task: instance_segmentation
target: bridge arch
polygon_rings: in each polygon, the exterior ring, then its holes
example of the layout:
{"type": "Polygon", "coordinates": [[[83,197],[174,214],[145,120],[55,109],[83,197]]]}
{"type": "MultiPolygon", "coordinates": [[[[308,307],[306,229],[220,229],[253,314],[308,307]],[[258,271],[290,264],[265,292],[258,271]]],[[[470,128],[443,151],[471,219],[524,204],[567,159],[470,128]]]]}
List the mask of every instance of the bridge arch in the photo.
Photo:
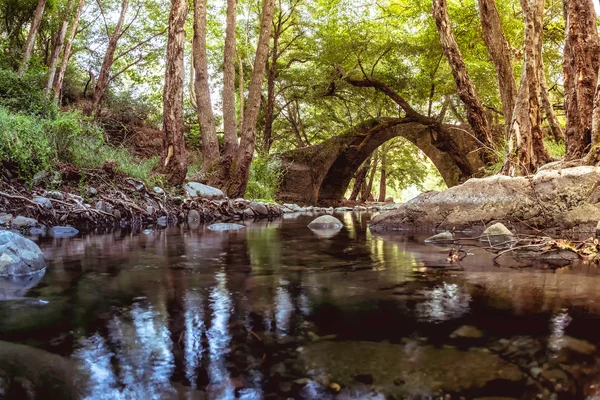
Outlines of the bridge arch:
{"type": "Polygon", "coordinates": [[[350,133],[333,138],[321,144],[293,150],[281,155],[286,172],[277,197],[281,201],[308,204],[333,204],[341,201],[352,178],[362,163],[380,146],[392,138],[403,137],[411,142],[427,155],[439,171],[448,187],[456,185],[478,173],[483,165],[479,155],[475,141],[462,129],[451,126],[438,127],[435,130],[420,123],[404,118],[376,120],[366,122],[350,133]]]}

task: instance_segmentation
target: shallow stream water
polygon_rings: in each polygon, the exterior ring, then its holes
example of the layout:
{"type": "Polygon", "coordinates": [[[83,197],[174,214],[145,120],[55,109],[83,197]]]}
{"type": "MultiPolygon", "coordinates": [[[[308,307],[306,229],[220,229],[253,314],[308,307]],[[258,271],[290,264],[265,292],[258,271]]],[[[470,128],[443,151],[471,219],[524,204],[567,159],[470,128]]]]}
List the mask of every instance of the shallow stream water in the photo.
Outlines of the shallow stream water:
{"type": "Polygon", "coordinates": [[[65,398],[114,399],[338,399],[479,398],[486,397],[564,399],[595,398],[600,376],[598,367],[600,338],[600,275],[598,266],[581,264],[562,268],[516,268],[512,263],[494,264],[492,254],[478,247],[468,247],[469,255],[460,263],[448,263],[449,248],[423,244],[424,237],[399,233],[380,236],[368,232],[369,213],[336,213],[346,226],[339,233],[320,236],[305,227],[317,215],[295,214],[279,220],[250,222],[240,231],[216,232],[201,226],[83,236],[71,239],[38,239],[50,264],[45,273],[23,279],[0,281],[0,398],[25,398],[35,391],[39,398],[56,398],[52,393],[60,386],[65,398]],[[15,385],[10,374],[23,376],[22,369],[37,377],[15,385]]]}

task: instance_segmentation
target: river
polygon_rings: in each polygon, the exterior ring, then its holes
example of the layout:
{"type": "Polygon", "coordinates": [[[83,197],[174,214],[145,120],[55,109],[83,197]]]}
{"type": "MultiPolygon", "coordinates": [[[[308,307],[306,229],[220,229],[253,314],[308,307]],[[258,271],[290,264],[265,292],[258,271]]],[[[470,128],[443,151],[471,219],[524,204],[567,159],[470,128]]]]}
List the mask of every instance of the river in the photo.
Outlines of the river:
{"type": "MultiPolygon", "coordinates": [[[[597,397],[600,332],[600,274],[595,264],[582,264],[561,268],[539,265],[534,268],[517,268],[514,263],[495,264],[490,253],[478,247],[468,247],[468,255],[461,263],[449,263],[449,248],[424,244],[424,237],[400,233],[378,236],[368,232],[369,213],[336,213],[345,226],[338,234],[319,235],[305,227],[317,215],[291,214],[280,220],[248,222],[245,230],[214,233],[203,226],[90,235],[67,239],[37,239],[50,264],[44,274],[0,282],[0,347],[19,343],[66,358],[73,370],[68,379],[74,379],[78,397],[93,399],[335,399],[470,398],[492,397],[565,399],[597,397]]],[[[12,398],[3,389],[0,373],[0,397],[12,398]]]]}

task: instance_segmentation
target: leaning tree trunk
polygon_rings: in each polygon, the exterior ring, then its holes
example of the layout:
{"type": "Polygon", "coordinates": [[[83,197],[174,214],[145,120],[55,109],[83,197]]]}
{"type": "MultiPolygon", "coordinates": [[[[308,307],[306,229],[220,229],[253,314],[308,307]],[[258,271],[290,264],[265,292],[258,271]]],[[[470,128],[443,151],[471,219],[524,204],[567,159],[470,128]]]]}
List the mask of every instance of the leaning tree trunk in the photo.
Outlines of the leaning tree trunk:
{"type": "Polygon", "coordinates": [[[259,37],[254,63],[253,73],[252,74],[248,91],[248,97],[244,114],[244,123],[241,130],[241,140],[236,154],[230,166],[226,164],[221,167],[228,170],[229,179],[225,183],[225,187],[227,194],[231,197],[239,197],[244,195],[248,181],[249,174],[255,148],[256,136],[256,125],[258,117],[265,69],[268,56],[270,36],[274,10],[274,0],[264,0],[259,37]]]}
{"type": "Polygon", "coordinates": [[[504,120],[507,128],[510,126],[517,93],[517,87],[512,70],[510,50],[509,44],[504,35],[500,18],[496,5],[495,0],[478,0],[483,36],[483,37],[496,71],[499,90],[501,98],[504,120]]]}
{"type": "Polygon", "coordinates": [[[365,185],[366,178],[371,160],[370,156],[359,168],[355,174],[355,179],[353,189],[349,198],[352,202],[357,200],[358,196],[365,185]]]}
{"type": "Polygon", "coordinates": [[[56,42],[51,55],[49,65],[44,91],[46,95],[49,95],[52,89],[54,81],[56,75],[56,71],[60,54],[63,49],[64,39],[65,39],[68,26],[70,10],[71,8],[71,0],[69,0],[67,4],[64,16],[60,26],[56,42]]]}
{"type": "Polygon", "coordinates": [[[520,0],[525,20],[525,33],[524,56],[520,86],[509,131],[508,153],[501,172],[508,175],[527,175],[535,172],[537,168],[547,162],[550,158],[543,142],[543,137],[541,112],[538,95],[539,87],[539,76],[538,67],[542,49],[541,44],[543,9],[544,11],[544,0],[520,0]]]}
{"type": "Polygon", "coordinates": [[[37,6],[35,11],[34,16],[28,35],[24,48],[23,57],[18,69],[18,75],[23,76],[27,70],[29,65],[29,61],[31,57],[34,48],[35,40],[43,15],[46,3],[46,0],[38,0],[37,6]]]}
{"type": "Polygon", "coordinates": [[[223,112],[224,134],[224,152],[226,157],[232,157],[237,148],[237,135],[236,120],[235,97],[235,69],[236,39],[235,35],[236,21],[236,0],[227,0],[226,31],[224,54],[223,93],[223,112]]]}
{"type": "Polygon", "coordinates": [[[596,16],[592,0],[563,0],[565,23],[565,40],[563,65],[565,96],[566,124],[565,132],[566,140],[566,159],[570,160],[582,158],[588,149],[591,143],[594,96],[598,77],[599,57],[599,40],[596,22],[596,16]]]}
{"type": "Polygon", "coordinates": [[[381,202],[385,202],[386,194],[387,182],[386,159],[386,155],[387,149],[382,149],[381,167],[380,172],[380,178],[379,197],[378,201],[381,202]]]}
{"type": "Polygon", "coordinates": [[[129,0],[122,0],[121,11],[114,31],[109,40],[108,46],[104,56],[103,61],[93,94],[93,102],[91,112],[91,114],[95,115],[99,109],[105,94],[106,89],[110,80],[110,73],[112,65],[114,61],[114,55],[117,47],[117,43],[121,35],[129,3],[129,0]]]}
{"type": "Polygon", "coordinates": [[[174,184],[180,184],[184,182],[187,170],[187,163],[183,131],[184,113],[184,50],[186,42],[185,24],[188,7],[188,0],[173,0],[169,18],[168,29],[168,36],[166,60],[167,61],[163,99],[164,128],[163,145],[163,154],[160,161],[159,170],[166,175],[168,180],[174,184]]]}
{"type": "Polygon", "coordinates": [[[206,15],[207,11],[206,6],[207,0],[194,0],[194,25],[193,48],[193,58],[195,73],[195,88],[198,119],[201,131],[202,149],[203,160],[202,171],[205,173],[213,172],[219,161],[219,148],[213,114],[208,75],[206,45],[206,15]]]}
{"type": "Polygon", "coordinates": [[[60,93],[62,89],[62,86],[68,63],[73,42],[76,35],[79,22],[83,8],[86,0],[80,0],[74,19],[71,26],[71,30],[68,38],[66,43],[61,64],[57,72],[57,75],[54,84],[54,97],[56,101],[60,101],[60,93]]]}
{"type": "Polygon", "coordinates": [[[378,163],[378,153],[376,150],[374,154],[373,160],[370,167],[370,174],[368,182],[365,187],[361,194],[361,201],[364,202],[368,201],[371,195],[371,191],[373,186],[374,179],[378,163]]]}
{"type": "Polygon", "coordinates": [[[485,118],[485,111],[483,105],[478,97],[473,83],[469,75],[458,45],[454,37],[453,29],[450,24],[447,8],[447,4],[446,0],[433,0],[433,14],[440,38],[443,52],[451,68],[459,96],[465,106],[467,113],[467,119],[471,127],[476,138],[480,141],[482,145],[489,148],[492,143],[492,136],[487,122],[485,118]]]}

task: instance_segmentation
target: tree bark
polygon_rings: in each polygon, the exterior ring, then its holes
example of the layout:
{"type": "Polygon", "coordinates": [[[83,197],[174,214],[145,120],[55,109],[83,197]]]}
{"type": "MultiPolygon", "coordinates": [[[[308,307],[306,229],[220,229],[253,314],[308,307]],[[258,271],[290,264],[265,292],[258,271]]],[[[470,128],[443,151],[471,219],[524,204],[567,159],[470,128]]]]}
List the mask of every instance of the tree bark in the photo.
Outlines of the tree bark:
{"type": "Polygon", "coordinates": [[[483,146],[491,147],[492,141],[492,136],[487,122],[485,118],[485,111],[483,105],[478,97],[473,83],[469,75],[458,45],[454,37],[454,34],[449,19],[446,0],[433,0],[433,14],[440,38],[443,52],[448,61],[451,68],[459,96],[465,106],[467,113],[467,119],[471,127],[476,138],[480,141],[483,146]]]}
{"type": "Polygon", "coordinates": [[[382,147],[381,151],[382,153],[381,161],[380,176],[379,198],[378,201],[381,202],[385,202],[386,195],[387,181],[387,174],[386,167],[387,169],[386,160],[386,154],[388,149],[386,147],[382,147]]]}
{"type": "Polygon", "coordinates": [[[364,202],[368,201],[371,196],[371,192],[378,163],[378,153],[377,149],[374,153],[374,154],[370,168],[370,174],[369,179],[364,191],[362,191],[361,196],[361,201],[364,202]]]}
{"type": "Polygon", "coordinates": [[[120,14],[114,31],[111,36],[104,56],[103,61],[93,94],[93,102],[91,112],[94,116],[99,111],[105,92],[109,82],[111,68],[114,61],[114,55],[117,47],[117,43],[120,38],[129,4],[129,0],[122,0],[120,14]]]}
{"type": "Polygon", "coordinates": [[[169,18],[167,50],[166,59],[167,61],[163,99],[164,128],[163,143],[163,152],[158,169],[166,175],[170,183],[179,184],[184,182],[187,170],[187,162],[183,132],[184,96],[184,50],[186,41],[185,24],[188,7],[188,0],[173,0],[169,18]]]}
{"type": "Polygon", "coordinates": [[[495,0],[478,0],[483,36],[484,40],[489,52],[496,71],[498,84],[502,106],[502,111],[506,127],[508,128],[512,119],[512,113],[514,108],[517,91],[517,86],[512,70],[510,50],[509,44],[504,35],[500,18],[496,5],[495,0]]]}
{"type": "Polygon", "coordinates": [[[503,173],[511,176],[532,174],[542,165],[548,161],[550,157],[543,143],[543,133],[541,123],[541,112],[538,93],[540,87],[538,70],[542,53],[542,22],[544,6],[544,0],[521,0],[521,6],[523,11],[525,29],[524,56],[520,86],[510,126],[507,158],[502,169],[503,173]]]}
{"type": "Polygon", "coordinates": [[[46,95],[49,95],[52,89],[54,81],[56,75],[56,71],[60,54],[63,49],[63,46],[68,26],[71,9],[71,0],[69,0],[66,7],[63,19],[61,23],[56,42],[51,55],[49,65],[44,91],[46,95]]]}
{"type": "Polygon", "coordinates": [[[236,42],[235,32],[236,24],[236,0],[227,0],[226,33],[224,53],[223,92],[223,111],[224,133],[224,152],[227,157],[231,157],[235,152],[237,148],[237,134],[236,121],[235,98],[235,64],[236,42]]]}
{"type": "Polygon", "coordinates": [[[259,38],[254,63],[253,71],[250,82],[248,92],[248,97],[244,114],[244,123],[241,130],[241,138],[236,155],[231,164],[222,166],[229,170],[230,179],[228,179],[225,188],[230,197],[240,197],[245,193],[251,164],[255,148],[256,136],[256,126],[259,110],[261,97],[262,87],[268,54],[271,29],[274,10],[274,0],[264,0],[262,14],[259,38]]]}
{"type": "Polygon", "coordinates": [[[74,40],[76,35],[79,22],[83,8],[86,0],[79,0],[79,4],[71,26],[71,30],[69,36],[65,45],[63,56],[60,67],[58,69],[56,77],[54,84],[54,98],[56,101],[60,101],[60,94],[69,59],[72,46],[74,40]]]}
{"type": "Polygon", "coordinates": [[[37,6],[35,11],[34,16],[28,35],[24,48],[23,57],[18,69],[18,75],[23,76],[27,71],[34,46],[36,37],[43,15],[46,3],[46,0],[38,0],[37,6]]]}
{"type": "Polygon", "coordinates": [[[203,160],[202,171],[206,173],[213,171],[218,164],[219,160],[219,148],[213,114],[208,75],[206,45],[206,0],[194,0],[194,26],[193,49],[193,57],[195,72],[195,87],[198,118],[201,131],[202,149],[203,160]]]}
{"type": "Polygon", "coordinates": [[[366,177],[369,169],[369,166],[371,162],[370,156],[360,167],[357,171],[355,175],[355,179],[353,189],[350,196],[349,200],[356,201],[358,196],[361,192],[361,191],[365,186],[366,177]]]}
{"type": "Polygon", "coordinates": [[[563,66],[565,97],[566,125],[565,129],[566,143],[566,159],[570,160],[582,158],[589,148],[591,143],[594,96],[598,77],[599,57],[599,40],[596,23],[596,16],[592,0],[563,0],[563,5],[565,21],[565,40],[563,66]]]}

